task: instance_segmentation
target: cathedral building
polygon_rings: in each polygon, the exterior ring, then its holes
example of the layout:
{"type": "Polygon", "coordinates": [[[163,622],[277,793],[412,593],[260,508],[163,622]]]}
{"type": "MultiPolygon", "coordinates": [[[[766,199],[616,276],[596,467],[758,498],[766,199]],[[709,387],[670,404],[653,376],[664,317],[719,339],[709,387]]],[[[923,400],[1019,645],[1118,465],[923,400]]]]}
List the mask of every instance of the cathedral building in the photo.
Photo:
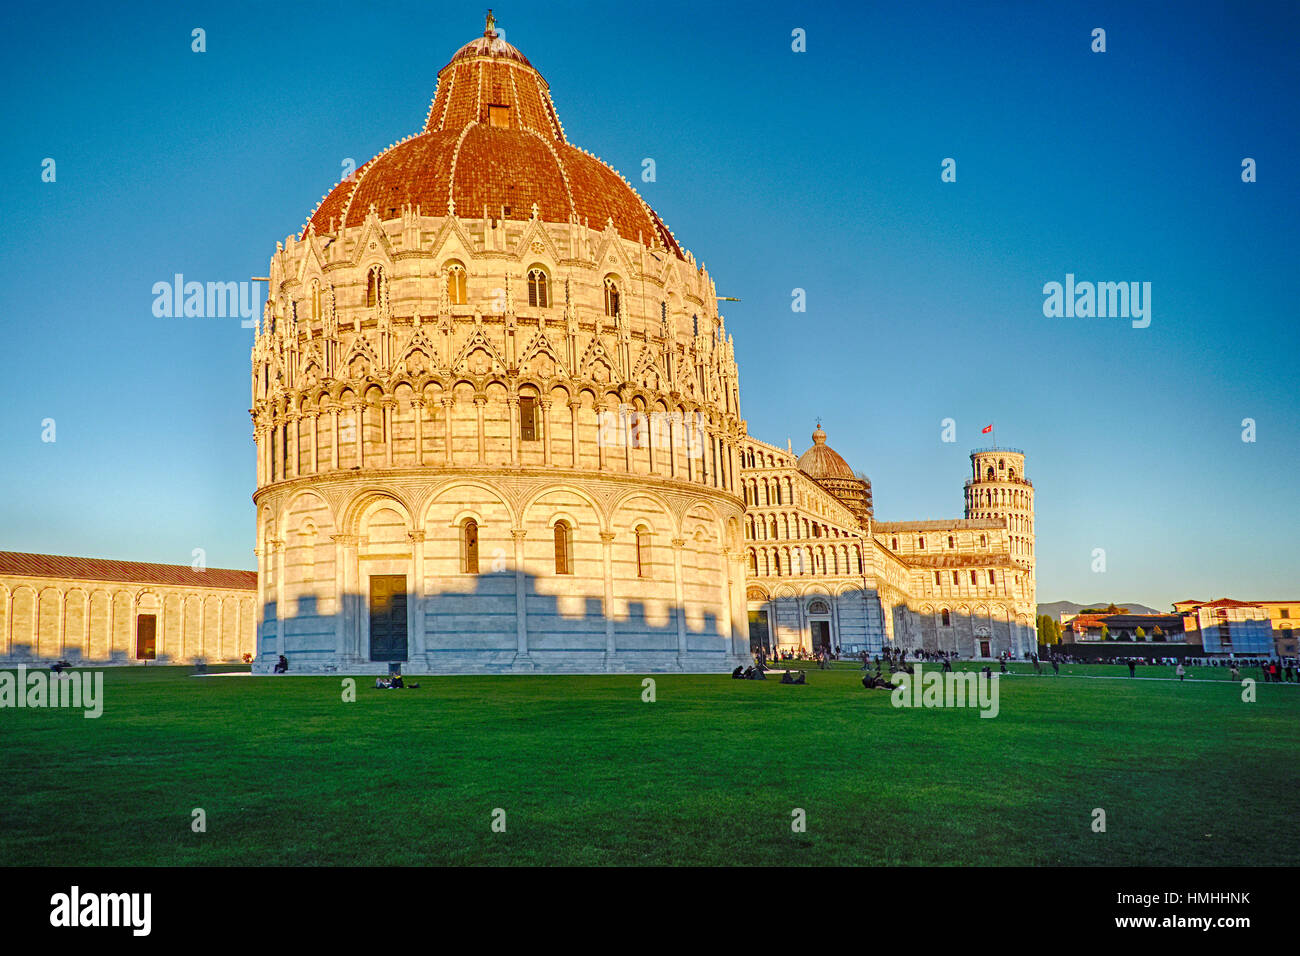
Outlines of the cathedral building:
{"type": "Polygon", "coordinates": [[[1013,449],[980,449],[971,454],[972,472],[965,484],[966,511],[963,519],[879,522],[874,519],[871,486],[830,447],[819,424],[811,447],[796,459],[792,452],[747,437],[743,450],[742,490],[747,504],[745,521],[748,615],[752,647],[778,654],[829,648],[845,654],[878,653],[884,648],[955,653],[966,658],[1032,654],[1037,644],[1033,544],[1033,487],[1024,476],[1024,453],[1013,449]]]}

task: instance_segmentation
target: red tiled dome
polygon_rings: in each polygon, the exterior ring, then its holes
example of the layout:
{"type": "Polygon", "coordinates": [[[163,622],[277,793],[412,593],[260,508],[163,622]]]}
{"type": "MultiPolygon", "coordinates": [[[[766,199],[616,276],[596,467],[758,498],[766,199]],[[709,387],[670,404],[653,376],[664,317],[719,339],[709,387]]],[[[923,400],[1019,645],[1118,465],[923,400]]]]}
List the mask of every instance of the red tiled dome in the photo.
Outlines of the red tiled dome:
{"type": "Polygon", "coordinates": [[[613,169],[567,142],[544,79],[519,51],[499,37],[490,21],[485,34],[462,47],[438,74],[438,86],[423,130],[383,152],[358,169],[351,179],[335,186],[310,217],[308,226],[325,235],[362,223],[372,204],[381,219],[395,218],[403,205],[419,206],[422,214],[529,220],[535,203],[542,221],[565,223],[575,220],[599,230],[610,220],[621,236],[684,258],[680,248],[658,216],[613,169]]]}

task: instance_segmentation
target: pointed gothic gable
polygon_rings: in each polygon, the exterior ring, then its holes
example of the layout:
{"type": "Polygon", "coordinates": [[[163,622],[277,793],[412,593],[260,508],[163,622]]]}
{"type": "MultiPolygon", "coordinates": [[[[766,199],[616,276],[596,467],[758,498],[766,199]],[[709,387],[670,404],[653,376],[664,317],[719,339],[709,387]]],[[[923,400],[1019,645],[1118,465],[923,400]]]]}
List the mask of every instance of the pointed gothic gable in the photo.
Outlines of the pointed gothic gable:
{"type": "Polygon", "coordinates": [[[539,220],[534,219],[527,224],[522,235],[516,243],[512,254],[523,264],[538,256],[548,257],[552,262],[558,262],[565,257],[561,252],[550,235],[539,220]]]}
{"type": "Polygon", "coordinates": [[[367,255],[379,253],[386,269],[391,267],[395,251],[377,216],[370,214],[366,220],[359,239],[354,246],[351,264],[358,267],[367,255]]]}
{"type": "Polygon", "coordinates": [[[634,382],[643,387],[654,389],[659,389],[669,380],[661,361],[662,357],[659,347],[647,342],[642,348],[640,355],[633,366],[632,378],[634,382]]]}
{"type": "Polygon", "coordinates": [[[481,323],[475,325],[473,331],[451,364],[453,371],[459,373],[466,373],[479,376],[495,373],[500,374],[505,372],[507,365],[498,348],[487,336],[485,329],[481,323]]]}
{"type": "Polygon", "coordinates": [[[305,289],[310,289],[310,283],[314,279],[319,281],[323,291],[327,283],[324,277],[326,262],[322,242],[313,230],[306,235],[301,242],[307,247],[307,251],[300,261],[296,277],[301,286],[305,289]]]}
{"type": "Polygon", "coordinates": [[[442,220],[439,226],[432,236],[428,247],[432,252],[435,258],[441,260],[449,255],[465,261],[467,266],[472,250],[477,247],[465,229],[459,217],[454,215],[449,215],[442,220]],[[450,243],[454,243],[455,247],[449,251],[446,247],[450,243]]]}
{"type": "Polygon", "coordinates": [[[423,326],[416,328],[408,339],[402,352],[398,367],[410,375],[419,375],[441,366],[438,348],[426,333],[423,326]]]}
{"type": "Polygon", "coordinates": [[[578,364],[583,376],[594,381],[603,383],[619,381],[618,362],[605,347],[599,338],[593,338],[578,364]]]}
{"type": "Polygon", "coordinates": [[[380,363],[378,357],[369,343],[365,336],[359,336],[354,339],[342,366],[349,371],[353,377],[360,378],[377,375],[380,368],[380,363]]]}
{"type": "Polygon", "coordinates": [[[602,272],[615,272],[628,281],[642,271],[631,261],[616,231],[607,227],[598,240],[593,258],[602,272]]]}
{"type": "Polygon", "coordinates": [[[523,352],[518,364],[523,373],[545,379],[556,375],[567,376],[568,374],[558,353],[550,342],[543,329],[539,329],[523,352]]]}

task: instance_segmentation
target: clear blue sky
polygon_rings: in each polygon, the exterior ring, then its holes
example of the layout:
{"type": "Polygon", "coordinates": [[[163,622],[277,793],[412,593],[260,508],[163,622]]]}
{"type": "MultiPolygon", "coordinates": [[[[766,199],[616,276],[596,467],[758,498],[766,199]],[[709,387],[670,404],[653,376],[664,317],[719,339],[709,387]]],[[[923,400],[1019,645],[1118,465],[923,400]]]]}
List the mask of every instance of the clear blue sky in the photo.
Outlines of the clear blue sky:
{"type": "MultiPolygon", "coordinates": [[[[1300,89],[1300,7],[1292,3],[1018,3],[891,4],[496,4],[499,25],[546,76],[570,138],[624,172],[714,275],[736,343],[750,433],[800,451],[821,414],[832,446],[871,477],[880,519],[959,517],[969,451],[992,420],[999,442],[1025,449],[1036,489],[1040,600],[1131,600],[1159,606],[1183,597],[1300,597],[1296,290],[1300,219],[1296,94],[1300,89]],[[1139,331],[1123,320],[1044,318],[1042,286],[1070,272],[1082,279],[1152,282],[1153,322],[1139,331]],[[1242,157],[1257,160],[1259,182],[1241,183],[1242,157]],[[957,420],[958,444],[940,442],[940,421],[957,420]],[[939,182],[943,158],[957,159],[957,183],[939,182]],[[1107,29],[1107,53],[1090,52],[1092,28],[1107,29]],[[656,159],[657,182],[639,182],[642,158],[656,159]],[[807,290],[807,314],[791,313],[793,288],[807,290]],[[792,29],[807,30],[807,53],[791,52],[792,29]],[[1096,547],[1107,549],[1107,573],[1089,570],[1096,547]],[[1258,442],[1240,441],[1245,417],[1257,421],[1258,442]]],[[[4,125],[1,260],[5,340],[0,548],[183,563],[201,546],[212,566],[252,567],[254,455],[248,413],[250,332],[231,319],[155,319],[150,288],[178,272],[201,282],[264,275],[276,240],[296,231],[350,156],[360,163],[422,124],[438,70],[484,23],[479,4],[53,4],[10,7],[3,39],[4,125]],[[190,52],[192,28],[206,29],[207,53],[190,52]],[[43,158],[57,160],[57,182],[40,182],[43,158]],[[44,418],[56,419],[57,442],[40,441],[44,418]]]]}

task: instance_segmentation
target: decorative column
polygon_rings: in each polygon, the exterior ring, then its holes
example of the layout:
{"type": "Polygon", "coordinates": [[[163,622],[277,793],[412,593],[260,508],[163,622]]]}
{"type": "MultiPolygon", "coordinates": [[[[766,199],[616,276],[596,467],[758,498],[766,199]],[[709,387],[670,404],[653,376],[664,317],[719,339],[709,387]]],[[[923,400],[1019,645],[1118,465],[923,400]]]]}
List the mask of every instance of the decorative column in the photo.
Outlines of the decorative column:
{"type": "Polygon", "coordinates": [[[568,404],[571,411],[571,441],[572,467],[577,468],[579,465],[579,410],[581,406],[581,400],[571,400],[568,404]]]}
{"type": "Polygon", "coordinates": [[[598,470],[604,471],[606,467],[606,458],[604,438],[605,431],[604,424],[607,411],[606,406],[599,405],[595,408],[597,416],[597,438],[598,460],[598,470]]]}
{"type": "Polygon", "coordinates": [[[632,435],[632,425],[633,417],[636,413],[635,406],[627,406],[620,403],[620,439],[623,444],[625,452],[625,472],[631,474],[633,470],[632,435]]]}
{"type": "Polygon", "coordinates": [[[511,394],[508,398],[509,432],[510,438],[510,465],[516,468],[519,464],[519,445],[520,437],[518,433],[519,403],[517,395],[511,394]]]}
{"type": "Polygon", "coordinates": [[[412,588],[413,598],[411,603],[409,629],[412,638],[413,652],[407,656],[423,662],[426,654],[425,641],[425,624],[424,603],[425,583],[424,568],[425,546],[425,531],[408,531],[408,537],[412,543],[413,555],[413,571],[414,579],[412,588]]]}
{"type": "Polygon", "coordinates": [[[415,463],[417,467],[423,465],[423,443],[422,438],[424,401],[414,399],[411,403],[414,411],[415,433],[414,439],[415,463]]]}
{"type": "Polygon", "coordinates": [[[331,468],[336,471],[340,468],[340,453],[339,449],[340,439],[339,416],[339,409],[338,405],[332,405],[329,410],[331,417],[331,433],[332,437],[331,446],[331,468]]]}
{"type": "Polygon", "coordinates": [[[606,638],[605,669],[611,672],[614,668],[617,652],[613,612],[613,575],[612,546],[615,536],[612,532],[604,531],[599,534],[602,542],[604,575],[604,611],[606,638]]]}
{"type": "Polygon", "coordinates": [[[656,440],[659,436],[658,431],[654,426],[655,417],[657,412],[652,411],[647,414],[646,443],[648,451],[649,474],[656,475],[656,461],[655,450],[656,440]]]}
{"type": "Polygon", "coordinates": [[[358,568],[357,553],[358,537],[354,535],[340,534],[332,536],[336,546],[336,586],[338,590],[336,621],[336,639],[340,664],[358,662],[360,653],[357,641],[357,612],[361,604],[357,574],[358,568]]]}
{"type": "Polygon", "coordinates": [[[313,411],[310,415],[310,429],[311,427],[309,448],[310,452],[310,467],[313,474],[318,473],[319,469],[318,450],[317,433],[318,427],[319,411],[313,411]]]}
{"type": "Polygon", "coordinates": [[[676,443],[677,438],[674,426],[675,413],[667,415],[667,421],[669,452],[669,475],[672,479],[677,477],[677,466],[676,443]]]}
{"type": "Polygon", "coordinates": [[[694,453],[695,443],[693,438],[696,433],[695,424],[687,414],[683,420],[684,456],[686,460],[686,480],[690,482],[694,481],[694,453]]]}
{"type": "Polygon", "coordinates": [[[452,410],[455,398],[443,398],[441,402],[444,413],[445,445],[445,464],[449,466],[453,465],[453,446],[452,442],[453,430],[452,410]]]}
{"type": "Polygon", "coordinates": [[[358,402],[351,406],[354,416],[358,467],[365,468],[364,447],[364,421],[363,408],[362,404],[358,402]]]}
{"type": "MultiPolygon", "coordinates": [[[[285,654],[284,635],[284,611],[285,589],[284,557],[285,545],[284,540],[275,540],[271,546],[274,553],[273,561],[276,591],[276,654],[281,656],[285,654]]],[[[200,631],[202,624],[202,612],[200,607],[200,631]]],[[[200,632],[200,646],[202,635],[200,632]]]]}
{"type": "Polygon", "coordinates": [[[486,397],[477,394],[474,399],[477,421],[477,463],[481,465],[485,464],[485,413],[486,397]]]}
{"type": "Polygon", "coordinates": [[[678,668],[683,669],[688,653],[685,616],[685,608],[682,553],[686,542],[685,538],[676,537],[671,540],[673,552],[675,597],[677,608],[678,652],[678,668]]]}
{"type": "Polygon", "coordinates": [[[385,467],[391,468],[393,464],[394,423],[396,399],[386,396],[382,403],[382,424],[384,447],[384,459],[385,467]]]}
{"type": "Polygon", "coordinates": [[[529,656],[527,622],[527,583],[525,571],[525,545],[526,529],[518,528],[510,530],[514,543],[514,557],[516,588],[517,652],[512,665],[512,670],[523,671],[532,671],[535,667],[529,656]]]}
{"type": "Polygon", "coordinates": [[[299,425],[300,417],[296,412],[289,416],[286,427],[290,440],[288,444],[288,467],[286,471],[286,478],[298,478],[299,466],[299,446],[300,442],[299,425]]]}
{"type": "Polygon", "coordinates": [[[732,556],[730,548],[724,547],[719,551],[722,576],[721,589],[722,607],[718,623],[721,635],[725,635],[724,639],[729,657],[732,653],[732,643],[733,613],[731,589],[732,564],[732,556]]]}
{"type": "Polygon", "coordinates": [[[550,411],[552,403],[550,400],[542,400],[540,404],[542,411],[540,423],[540,435],[543,445],[543,464],[548,467],[552,464],[552,454],[550,434],[550,411]]]}
{"type": "Polygon", "coordinates": [[[751,652],[749,643],[747,603],[746,595],[745,554],[743,549],[733,554],[733,560],[731,581],[733,616],[733,652],[738,659],[745,660],[751,659],[751,652]]]}

